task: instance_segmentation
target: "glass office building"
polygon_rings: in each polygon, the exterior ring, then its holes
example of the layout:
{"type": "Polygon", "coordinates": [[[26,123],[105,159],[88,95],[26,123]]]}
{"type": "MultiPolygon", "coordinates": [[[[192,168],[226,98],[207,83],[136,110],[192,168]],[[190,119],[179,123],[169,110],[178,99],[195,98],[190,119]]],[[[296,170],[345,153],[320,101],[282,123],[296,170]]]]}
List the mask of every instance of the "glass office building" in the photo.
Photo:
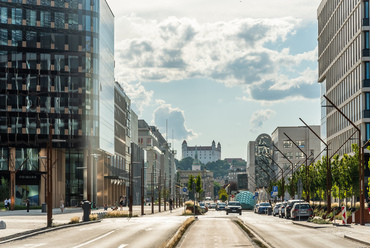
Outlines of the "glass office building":
{"type": "Polygon", "coordinates": [[[53,204],[58,205],[60,198],[65,198],[66,205],[74,205],[84,198],[93,199],[92,194],[98,194],[93,189],[98,169],[91,165],[96,163],[95,167],[105,163],[111,163],[110,158],[114,151],[114,56],[114,16],[105,0],[1,0],[0,5],[0,158],[0,176],[9,181],[11,185],[15,185],[15,203],[20,205],[27,196],[35,206],[45,201],[45,186],[44,173],[46,169],[46,149],[48,142],[52,142],[53,150],[53,169],[54,195],[53,204]],[[52,125],[52,140],[49,139],[49,129],[52,125]],[[16,170],[14,182],[10,176],[16,170]]]}

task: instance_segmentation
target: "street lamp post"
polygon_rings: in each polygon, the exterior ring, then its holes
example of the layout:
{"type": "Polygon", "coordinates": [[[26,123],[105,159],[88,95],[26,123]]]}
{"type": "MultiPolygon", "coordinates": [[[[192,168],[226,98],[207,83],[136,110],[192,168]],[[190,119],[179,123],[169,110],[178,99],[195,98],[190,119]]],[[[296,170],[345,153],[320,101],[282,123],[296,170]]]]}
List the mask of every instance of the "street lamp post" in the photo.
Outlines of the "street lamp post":
{"type": "Polygon", "coordinates": [[[292,169],[292,175],[291,188],[292,196],[294,199],[294,193],[293,180],[294,166],[290,159],[281,151],[274,145],[276,144],[273,144],[274,148],[282,154],[284,158],[288,160],[291,165],[292,169]]]}
{"type": "Polygon", "coordinates": [[[331,213],[330,212],[331,206],[331,168],[329,154],[329,144],[323,141],[319,135],[314,132],[312,128],[307,125],[301,118],[299,118],[310,131],[325,145],[327,153],[326,155],[327,173],[327,214],[331,213]]]}
{"type": "Polygon", "coordinates": [[[50,227],[52,226],[52,126],[50,123],[49,128],[49,141],[47,145],[47,226],[50,227]]]}
{"type": "Polygon", "coordinates": [[[304,152],[303,151],[289,136],[285,133],[284,134],[298,149],[303,153],[305,157],[306,173],[306,193],[307,193],[306,197],[306,201],[309,202],[309,196],[308,179],[308,157],[306,153],[304,152]]]}
{"type": "Polygon", "coordinates": [[[364,180],[364,174],[363,157],[361,139],[361,129],[356,126],[331,100],[326,96],[324,94],[323,96],[331,105],[331,107],[334,107],[351,125],[356,129],[359,134],[358,140],[359,144],[359,177],[360,203],[360,224],[363,225],[365,224],[364,215],[364,193],[365,189],[364,180]]]}

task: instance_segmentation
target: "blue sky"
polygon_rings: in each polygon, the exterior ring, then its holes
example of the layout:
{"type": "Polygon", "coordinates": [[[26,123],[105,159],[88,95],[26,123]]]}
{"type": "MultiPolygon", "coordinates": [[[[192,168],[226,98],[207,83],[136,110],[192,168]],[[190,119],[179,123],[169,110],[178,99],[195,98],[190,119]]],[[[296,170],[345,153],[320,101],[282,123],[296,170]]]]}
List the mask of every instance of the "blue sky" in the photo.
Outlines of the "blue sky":
{"type": "Polygon", "coordinates": [[[188,145],[209,146],[213,140],[222,144],[222,158],[238,157],[246,159],[246,149],[248,141],[255,140],[260,133],[270,133],[278,126],[287,126],[302,125],[298,118],[301,117],[308,124],[320,125],[320,87],[317,81],[317,28],[316,13],[320,0],[241,0],[233,1],[215,0],[211,1],[179,0],[175,1],[163,0],[154,1],[139,0],[123,4],[121,0],[108,0],[115,17],[115,40],[116,80],[120,82],[132,101],[132,106],[140,119],[144,119],[150,124],[158,126],[160,130],[178,152],[177,158],[181,160],[181,142],[187,140],[188,145]],[[166,120],[168,120],[168,135],[166,135],[166,120]]]}

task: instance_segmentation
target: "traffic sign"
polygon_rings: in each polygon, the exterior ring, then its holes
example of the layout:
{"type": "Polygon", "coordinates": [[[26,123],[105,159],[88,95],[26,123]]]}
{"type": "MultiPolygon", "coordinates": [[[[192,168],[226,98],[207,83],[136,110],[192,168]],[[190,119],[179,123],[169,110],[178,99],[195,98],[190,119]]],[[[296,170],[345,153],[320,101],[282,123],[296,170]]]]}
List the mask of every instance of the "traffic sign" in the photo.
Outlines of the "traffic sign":
{"type": "Polygon", "coordinates": [[[278,192],[278,186],[273,186],[273,192],[278,192]]]}
{"type": "Polygon", "coordinates": [[[183,190],[184,194],[185,193],[187,192],[187,188],[184,187],[183,190]]]}
{"type": "Polygon", "coordinates": [[[278,195],[278,192],[276,191],[272,191],[271,193],[271,197],[274,197],[278,195]]]}

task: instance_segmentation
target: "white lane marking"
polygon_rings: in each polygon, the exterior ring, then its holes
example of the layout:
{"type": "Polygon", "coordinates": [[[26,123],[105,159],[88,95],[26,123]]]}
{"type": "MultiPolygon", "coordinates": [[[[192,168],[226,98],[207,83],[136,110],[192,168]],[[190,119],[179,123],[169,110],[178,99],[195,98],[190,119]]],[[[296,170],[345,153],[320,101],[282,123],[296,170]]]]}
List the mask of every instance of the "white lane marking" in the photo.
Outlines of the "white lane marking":
{"type": "Polygon", "coordinates": [[[96,241],[97,240],[98,240],[111,234],[116,231],[112,231],[108,233],[99,237],[94,239],[87,242],[74,247],[74,248],[78,248],[86,245],[96,241]]]}
{"type": "Polygon", "coordinates": [[[123,248],[127,246],[129,244],[123,244],[118,247],[119,248],[123,248]]]}
{"type": "Polygon", "coordinates": [[[153,229],[151,228],[146,228],[145,231],[151,231],[153,229]]]}
{"type": "Polygon", "coordinates": [[[27,244],[23,246],[25,247],[39,247],[47,244],[45,243],[41,243],[37,244],[27,244]]]}

